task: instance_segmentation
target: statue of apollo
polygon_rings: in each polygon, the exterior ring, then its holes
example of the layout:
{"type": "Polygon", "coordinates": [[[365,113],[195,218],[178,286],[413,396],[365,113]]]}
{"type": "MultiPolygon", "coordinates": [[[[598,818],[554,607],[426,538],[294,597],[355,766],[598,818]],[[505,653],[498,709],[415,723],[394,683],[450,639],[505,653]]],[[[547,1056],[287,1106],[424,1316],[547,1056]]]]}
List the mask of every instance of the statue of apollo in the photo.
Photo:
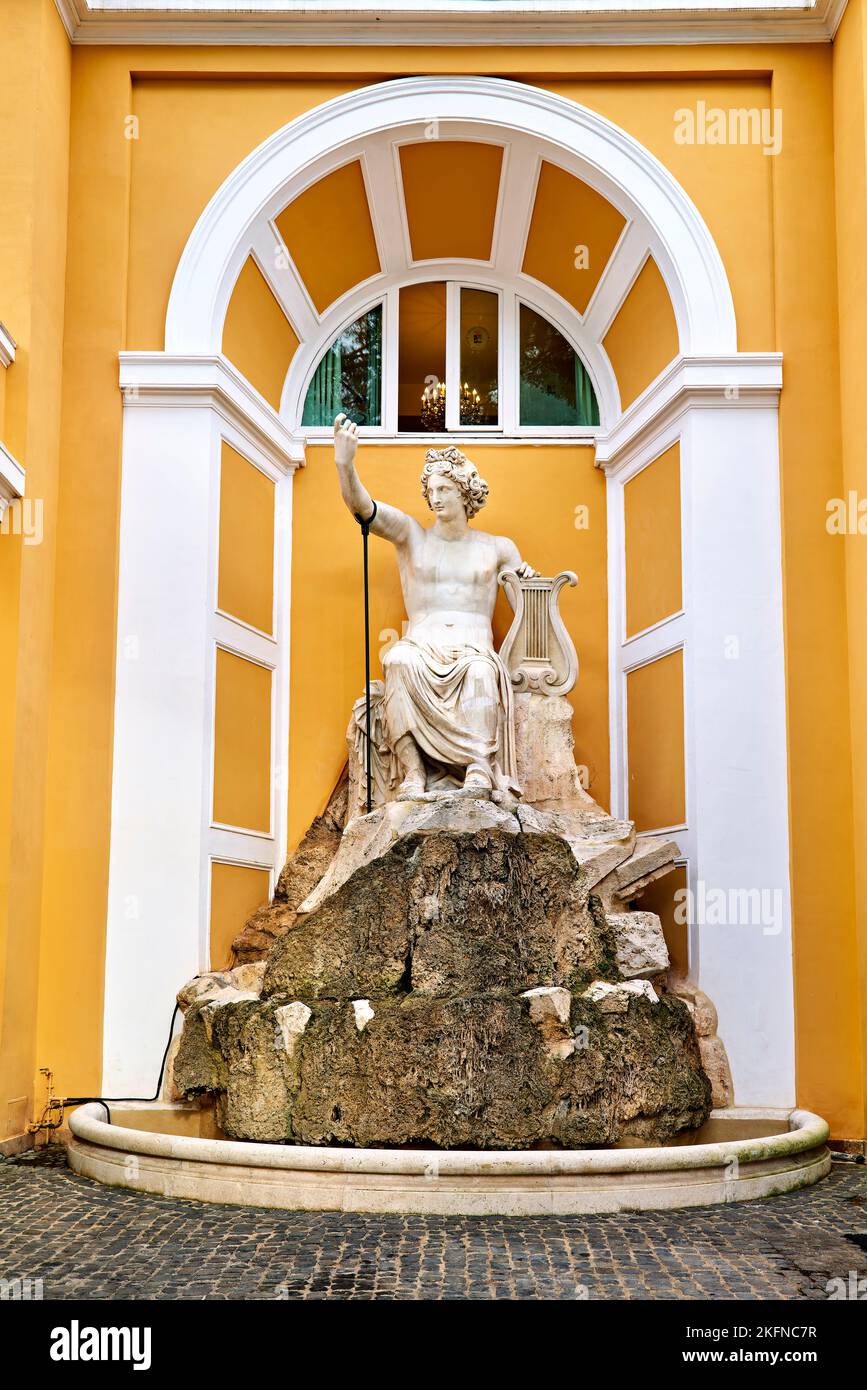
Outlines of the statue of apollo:
{"type": "Polygon", "coordinates": [[[456,447],[428,450],[421,478],[422,493],[436,520],[427,528],[395,507],[373,500],[359,479],[354,462],[358,446],[357,426],[341,413],[335,421],[335,460],[343,500],[358,520],[373,518],[370,531],[395,545],[408,623],[405,634],[383,656],[385,683],[383,714],[388,744],[398,760],[402,778],[397,797],[410,800],[430,792],[461,789],[466,796],[520,795],[516,777],[514,725],[511,678],[493,644],[492,623],[500,573],[508,569],[530,578],[537,573],[523,561],[513,540],[470,529],[469,522],[486,503],[489,488],[474,466],[456,447]]]}

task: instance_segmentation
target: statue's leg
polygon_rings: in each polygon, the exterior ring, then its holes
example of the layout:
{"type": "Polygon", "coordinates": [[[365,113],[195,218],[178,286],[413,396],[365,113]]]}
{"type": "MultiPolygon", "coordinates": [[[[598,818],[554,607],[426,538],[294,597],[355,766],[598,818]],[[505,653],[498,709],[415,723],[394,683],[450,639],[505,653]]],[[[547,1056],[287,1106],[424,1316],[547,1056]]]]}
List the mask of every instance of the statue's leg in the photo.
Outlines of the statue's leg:
{"type": "Polygon", "coordinates": [[[426,772],[422,756],[417,744],[410,734],[405,734],[396,741],[394,749],[403,774],[403,780],[398,790],[398,799],[410,799],[426,792],[426,772]]]}
{"type": "Polygon", "coordinates": [[[490,752],[496,746],[499,708],[499,691],[496,672],[489,662],[473,661],[468,669],[461,701],[461,710],[466,729],[475,745],[472,758],[467,764],[463,786],[466,791],[490,791],[494,784],[490,752]]]}

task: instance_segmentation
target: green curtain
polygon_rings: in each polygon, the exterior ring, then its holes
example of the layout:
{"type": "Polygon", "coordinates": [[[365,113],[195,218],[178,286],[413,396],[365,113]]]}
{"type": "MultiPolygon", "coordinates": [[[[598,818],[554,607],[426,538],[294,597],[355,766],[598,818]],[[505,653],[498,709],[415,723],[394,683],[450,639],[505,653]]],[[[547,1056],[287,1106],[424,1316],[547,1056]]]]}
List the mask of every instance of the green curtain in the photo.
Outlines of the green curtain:
{"type": "Polygon", "coordinates": [[[309,426],[321,426],[330,424],[341,410],[341,387],[342,379],[341,356],[341,340],[340,338],[327,350],[317,367],[308,389],[303,411],[302,424],[309,426]]]}
{"type": "Polygon", "coordinates": [[[520,421],[523,426],[555,427],[587,424],[598,425],[599,421],[598,406],[590,378],[577,354],[574,359],[575,389],[575,404],[565,395],[555,394],[529,381],[522,377],[520,385],[520,421]]]}
{"type": "Polygon", "coordinates": [[[574,362],[575,370],[575,393],[578,424],[595,425],[599,424],[598,404],[589,375],[580,359],[576,353],[574,362]]]}
{"type": "Polygon", "coordinates": [[[382,306],[377,306],[353,324],[338,337],[320,360],[309,386],[303,409],[302,424],[313,427],[330,425],[339,412],[345,411],[360,425],[379,425],[381,421],[382,329],[382,306]]]}
{"type": "Polygon", "coordinates": [[[364,423],[371,426],[379,426],[381,422],[382,343],[382,311],[380,305],[367,316],[367,335],[368,343],[366,385],[367,408],[364,423]]]}

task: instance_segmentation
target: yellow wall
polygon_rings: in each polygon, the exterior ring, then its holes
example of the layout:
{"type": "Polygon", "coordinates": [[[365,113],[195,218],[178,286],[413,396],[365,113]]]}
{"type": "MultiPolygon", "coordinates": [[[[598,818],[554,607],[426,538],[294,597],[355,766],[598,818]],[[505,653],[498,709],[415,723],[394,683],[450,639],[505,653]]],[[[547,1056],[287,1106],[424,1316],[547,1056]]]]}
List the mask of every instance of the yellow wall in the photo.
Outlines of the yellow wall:
{"type": "Polygon", "coordinates": [[[626,409],[659,374],[677,354],[679,349],[677,327],[669,296],[659,269],[652,256],[647,258],[608,331],[603,343],[618,381],[622,408],[626,409]]]}
{"type": "Polygon", "coordinates": [[[251,914],[269,899],[269,871],[244,865],[214,861],[211,866],[210,940],[210,969],[217,970],[231,967],[233,960],[231,949],[232,943],[251,914]]]}
{"type": "Polygon", "coordinates": [[[379,272],[380,266],[360,162],[356,160],[331,173],[308,188],[276,217],[276,225],[299,273],[320,312],[351,287],[379,272]]]}
{"type": "Polygon", "coordinates": [[[522,267],[523,271],[553,288],[583,314],[602,273],[625,226],[625,219],[609,202],[589,186],[555,165],[542,160],[522,267]]]}
{"type": "Polygon", "coordinates": [[[655,912],[660,918],[672,968],[681,976],[689,976],[689,961],[688,924],[680,920],[681,913],[675,914],[681,900],[675,896],[687,887],[687,874],[685,866],[679,865],[672,871],[650,884],[637,902],[637,908],[642,911],[655,912]]]}
{"type": "Polygon", "coordinates": [[[282,311],[270,287],[252,257],[248,257],[238,276],[225,317],[222,339],[222,351],[274,408],[279,411],[283,383],[290,363],[298,346],[298,338],[282,311]]]}
{"type": "MultiPolygon", "coordinates": [[[[57,507],[66,240],[70,67],[68,43],[52,0],[0,0],[0,187],[0,317],[18,344],[16,360],[7,372],[3,442],[26,469],[26,491],[31,504],[41,509],[42,543],[25,545],[23,535],[0,535],[0,833],[0,1141],[20,1133],[33,1108],[45,807],[46,757],[57,507]]],[[[66,1012],[76,1014],[82,1002],[70,997],[66,1012]]],[[[66,1020],[71,1032],[78,1026],[74,1016],[66,1020]]]]}
{"type": "MultiPolygon", "coordinates": [[[[67,51],[51,0],[2,0],[2,20],[13,17],[0,110],[16,136],[3,147],[20,177],[0,245],[0,316],[25,348],[9,374],[6,443],[37,475],[43,497],[52,498],[59,334],[64,329],[60,490],[43,554],[22,552],[11,573],[12,617],[3,617],[17,669],[0,677],[0,698],[7,727],[18,710],[18,745],[0,766],[6,792],[0,813],[19,836],[2,872],[18,875],[6,956],[16,964],[16,1076],[21,1074],[39,942],[39,1010],[34,1065],[54,1065],[61,1089],[83,1093],[98,1085],[110,802],[120,437],[117,351],[160,347],[172,274],[196,219],[226,174],[264,137],[303,111],[356,85],[416,71],[481,71],[534,81],[590,106],[635,135],[678,177],[708,223],[730,275],[741,349],[781,348],[786,361],[781,426],[799,1100],[825,1111],[838,1134],[864,1133],[863,1029],[854,905],[851,763],[852,729],[862,762],[863,655],[847,656],[847,545],[824,530],[825,505],[860,469],[858,249],[865,232],[858,207],[835,218],[833,96],[839,129],[863,131],[863,30],[859,0],[843,22],[837,72],[824,46],[519,49],[76,49],[72,57],[71,122],[65,120],[67,51]],[[700,100],[725,106],[777,105],[785,111],[784,153],[769,159],[755,146],[688,146],[673,140],[673,112],[700,100]],[[843,352],[844,420],[839,415],[838,304],[843,352]],[[42,114],[22,139],[21,104],[42,114]],[[69,135],[69,219],[64,219],[66,131],[69,135]],[[57,566],[53,615],[49,604],[54,534],[57,566]],[[28,651],[19,645],[19,613],[28,616],[28,651]],[[56,251],[33,275],[37,245],[56,251]],[[62,304],[66,225],[70,272],[62,304]],[[20,317],[6,309],[10,294],[24,305],[20,317]],[[50,706],[45,709],[50,638],[50,706]]],[[[309,468],[296,479],[295,570],[312,558],[319,583],[294,584],[290,831],[295,841],[323,802],[338,771],[349,702],[361,686],[360,609],[350,586],[359,579],[360,545],[355,525],[341,508],[323,451],[312,450],[309,468]],[[324,609],[339,640],[334,703],[317,710],[313,681],[301,675],[305,650],[319,652],[324,609]],[[336,565],[312,554],[328,523],[336,565]]],[[[571,470],[568,450],[476,450],[494,497],[481,522],[514,532],[534,563],[539,552],[580,571],[582,586],[563,600],[581,615],[574,633],[583,664],[576,700],[579,759],[594,767],[598,799],[606,800],[607,725],[604,647],[604,504],[600,480],[578,450],[571,470]],[[507,499],[502,477],[531,478],[527,457],[557,482],[543,523],[527,480],[507,499]],[[574,506],[591,503],[591,530],[574,530],[574,506]]],[[[416,509],[418,457],[394,448],[377,451],[370,485],[416,509]]],[[[376,623],[394,625],[397,599],[376,542],[376,623]]],[[[852,649],[862,628],[860,557],[848,560],[852,649]]],[[[863,177],[858,143],[838,156],[838,179],[863,177]]],[[[0,1092],[0,1115],[19,1088],[17,1079],[0,1092]]],[[[641,364],[624,359],[624,381],[641,364]]]]}
{"type": "Polygon", "coordinates": [[[677,650],[630,671],[626,679],[628,783],[628,814],[639,831],[651,831],[683,824],[686,818],[684,753],[683,651],[677,650]]]}
{"type": "Polygon", "coordinates": [[[272,481],[223,439],[221,450],[221,465],[218,564],[218,609],[268,634],[273,633],[274,571],[275,487],[272,481]]]}
{"type": "MultiPolygon", "coordinates": [[[[841,361],[842,488],[838,496],[848,498],[851,489],[862,502],[867,498],[867,395],[864,388],[864,356],[867,339],[867,267],[864,250],[867,240],[867,16],[863,0],[850,0],[835,43],[834,57],[834,118],[840,355],[841,361]]],[[[867,1132],[867,854],[863,851],[867,840],[867,659],[864,637],[867,627],[867,536],[834,537],[838,548],[845,552],[849,649],[849,731],[852,741],[855,856],[855,947],[860,998],[860,1039],[855,1039],[855,1052],[860,1052],[863,1113],[861,1133],[867,1132]]],[[[821,1078],[806,1056],[802,1069],[810,1068],[811,1095],[819,1097],[821,1078]]],[[[839,986],[829,979],[828,966],[823,964],[819,985],[839,986]]],[[[850,1010],[855,978],[847,989],[843,1007],[850,1010]]],[[[801,1051],[808,1052],[806,1036],[801,1051]]],[[[823,1047],[823,1062],[830,1063],[823,1047]]]]}
{"type": "Polygon", "coordinates": [[[213,807],[214,821],[225,825],[267,833],[271,830],[271,777],[272,672],[265,667],[218,647],[216,654],[213,807]]]}
{"type": "Polygon", "coordinates": [[[680,446],[677,442],[626,483],[624,491],[626,624],[626,636],[632,636],[680,610],[682,605],[682,579],[680,446]]]}
{"type": "Polygon", "coordinates": [[[502,146],[488,143],[430,140],[402,146],[400,152],[401,175],[412,254],[415,260],[436,258],[486,260],[490,258],[503,155],[502,146]]]}

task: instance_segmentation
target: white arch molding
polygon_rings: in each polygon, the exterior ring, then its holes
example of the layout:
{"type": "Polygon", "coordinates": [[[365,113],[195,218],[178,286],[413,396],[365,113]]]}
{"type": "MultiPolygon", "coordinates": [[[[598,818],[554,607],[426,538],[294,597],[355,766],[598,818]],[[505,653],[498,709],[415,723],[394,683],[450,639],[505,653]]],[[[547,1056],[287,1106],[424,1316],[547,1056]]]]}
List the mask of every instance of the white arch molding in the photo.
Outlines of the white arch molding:
{"type": "Polygon", "coordinates": [[[255,227],[279,214],[286,205],[330,169],[364,153],[365,143],[387,131],[419,135],[437,121],[441,134],[456,138],[469,127],[490,140],[496,130],[533,140],[539,150],[608,198],[628,219],[646,226],[649,246],[670,291],[683,354],[725,355],[736,351],[735,315],[726,273],[707,226],[679,183],[638,141],[595,112],[544,90],[504,79],[473,77],[404,78],[361,89],[327,102],[284,127],[261,144],[227,178],[199,218],[177,267],[167,311],[165,347],[168,353],[219,353],[223,320],[234,283],[253,244],[255,227]]]}
{"type": "Polygon", "coordinates": [[[597,464],[607,472],[610,715],[613,812],[628,815],[627,672],[674,649],[684,650],[686,816],[677,833],[692,885],[733,891],[779,888],[783,908],[773,934],[746,925],[729,932],[695,921],[690,930],[691,970],[717,1005],[740,1104],[791,1106],[795,1101],[777,415],[782,366],[778,354],[737,353],[734,305],[723,264],[706,224],[676,179],[636,140],[591,110],[531,86],[496,78],[403,78],[364,88],[324,104],[275,133],[236,167],[201,214],[178,265],[168,306],[164,352],[121,354],[124,418],[117,680],[105,1020],[105,1088],[135,1093],[155,1076],[163,1046],[164,1006],[187,977],[205,965],[210,857],[282,867],[286,824],[280,825],[289,725],[275,731],[274,821],[270,838],[212,824],[210,813],[214,644],[221,643],[274,667],[278,705],[288,680],[289,565],[285,543],[274,583],[282,625],[270,646],[215,611],[220,439],[226,438],[275,479],[281,523],[291,535],[291,473],[304,456],[297,428],[304,383],[328,340],[391,287],[415,279],[454,278],[509,287],[560,326],[587,363],[597,389],[602,423],[594,438],[597,464]],[[395,162],[395,142],[420,138],[434,120],[442,137],[501,141],[507,148],[491,256],[487,262],[412,261],[395,162]],[[361,160],[383,270],[318,314],[292,265],[276,274],[274,217],[310,184],[351,159],[361,160]],[[617,206],[627,225],[583,315],[520,270],[540,159],[547,158],[582,179],[617,206]],[[624,485],[676,440],[681,446],[683,610],[647,632],[628,636],[625,623],[624,485]],[[220,353],[223,319],[237,276],[252,253],[302,340],[284,387],[281,413],[274,411],[220,353]],[[625,412],[601,341],[648,254],[653,255],[668,287],[679,332],[680,354],[625,412]],[[131,896],[144,903],[143,919],[132,927],[125,910],[131,896]],[[161,767],[174,768],[178,794],[167,801],[161,767]],[[127,661],[123,641],[137,636],[144,659],[127,661]],[[725,660],[726,639],[738,638],[739,660],[725,660]],[[161,559],[155,602],[154,555],[161,559]]]}

